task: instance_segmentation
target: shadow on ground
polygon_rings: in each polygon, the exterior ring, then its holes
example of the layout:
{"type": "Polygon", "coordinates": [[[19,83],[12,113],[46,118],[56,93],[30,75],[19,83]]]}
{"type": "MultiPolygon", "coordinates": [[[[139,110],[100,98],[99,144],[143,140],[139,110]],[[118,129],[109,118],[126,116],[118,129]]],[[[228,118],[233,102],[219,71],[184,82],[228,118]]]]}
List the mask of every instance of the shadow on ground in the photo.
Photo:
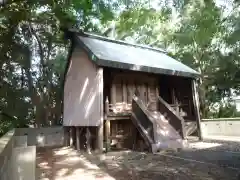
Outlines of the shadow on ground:
{"type": "MultiPolygon", "coordinates": [[[[53,180],[76,179],[81,179],[88,180],[86,179],[125,180],[148,180],[171,179],[186,180],[212,180],[214,179],[219,180],[223,179],[234,180],[238,179],[239,168],[229,168],[218,163],[207,160],[212,158],[213,155],[208,156],[207,153],[212,152],[213,154],[217,152],[217,149],[193,149],[187,151],[175,153],[173,152],[164,152],[153,155],[154,154],[126,151],[111,152],[104,154],[88,154],[83,152],[81,153],[68,147],[64,147],[62,148],[58,148],[38,149],[37,158],[37,179],[49,179],[53,180]],[[189,158],[202,161],[210,163],[195,162],[183,159],[185,158],[189,158]]],[[[215,160],[221,155],[226,156],[225,154],[219,154],[219,156],[215,156],[215,160]]]]}

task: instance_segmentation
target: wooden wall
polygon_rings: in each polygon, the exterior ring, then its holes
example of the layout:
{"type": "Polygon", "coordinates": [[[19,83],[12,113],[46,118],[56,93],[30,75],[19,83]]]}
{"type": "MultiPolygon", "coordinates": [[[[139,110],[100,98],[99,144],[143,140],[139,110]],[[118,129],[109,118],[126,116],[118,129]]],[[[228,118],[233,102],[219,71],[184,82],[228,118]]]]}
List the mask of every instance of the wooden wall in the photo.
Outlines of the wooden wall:
{"type": "Polygon", "coordinates": [[[149,74],[145,73],[131,72],[128,71],[124,72],[116,72],[112,73],[112,78],[110,88],[108,95],[111,104],[122,103],[122,102],[126,103],[131,104],[132,98],[135,92],[136,93],[140,96],[143,101],[151,107],[152,110],[155,110],[157,106],[156,102],[157,100],[157,96],[159,95],[159,91],[158,76],[156,75],[149,74]]]}
{"type": "Polygon", "coordinates": [[[134,93],[137,91],[142,100],[144,100],[149,110],[157,110],[158,106],[157,101],[157,96],[161,96],[166,102],[174,107],[175,106],[180,105],[179,107],[184,115],[184,118],[189,119],[195,119],[195,115],[193,105],[193,101],[192,84],[191,86],[192,79],[178,76],[173,76],[156,74],[144,73],[139,72],[118,70],[108,68],[110,69],[104,69],[104,99],[105,101],[107,96],[110,104],[122,103],[126,103],[131,104],[131,99],[134,93]]]}
{"type": "Polygon", "coordinates": [[[103,89],[102,85],[103,73],[100,68],[96,65],[89,59],[87,54],[79,47],[75,47],[72,56],[70,65],[67,73],[66,78],[64,89],[64,103],[63,126],[97,126],[101,123],[102,113],[101,106],[103,105],[102,94],[103,89]]]}
{"type": "MultiPolygon", "coordinates": [[[[147,149],[147,147],[141,135],[136,128],[130,119],[126,120],[127,119],[123,120],[117,120],[111,121],[110,128],[109,140],[111,144],[111,150],[127,149],[131,149],[143,151],[143,150],[147,149]]],[[[105,141],[106,143],[106,139],[104,139],[105,141]]]]}
{"type": "Polygon", "coordinates": [[[193,102],[192,81],[192,79],[175,76],[171,76],[161,75],[159,81],[160,88],[161,92],[161,97],[168,103],[172,105],[176,105],[179,104],[182,111],[185,115],[184,118],[187,119],[195,119],[194,107],[193,102]]]}

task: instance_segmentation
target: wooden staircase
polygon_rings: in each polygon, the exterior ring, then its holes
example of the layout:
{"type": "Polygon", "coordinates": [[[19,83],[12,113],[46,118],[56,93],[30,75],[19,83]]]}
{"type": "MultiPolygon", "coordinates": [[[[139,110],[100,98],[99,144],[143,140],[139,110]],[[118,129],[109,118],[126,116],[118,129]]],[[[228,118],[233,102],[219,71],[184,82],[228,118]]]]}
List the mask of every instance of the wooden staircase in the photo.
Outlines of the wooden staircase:
{"type": "Polygon", "coordinates": [[[161,110],[169,115],[166,116],[171,118],[167,119],[163,116],[161,112],[151,112],[147,110],[147,108],[142,101],[137,97],[133,95],[132,106],[132,115],[131,117],[132,121],[138,130],[148,146],[149,150],[154,153],[161,149],[165,149],[165,148],[169,149],[173,148],[175,149],[179,148],[183,148],[184,144],[183,140],[185,136],[182,130],[182,123],[183,119],[177,115],[177,113],[165,102],[160,98],[161,110]],[[180,129],[180,133],[177,132],[178,129],[180,129]]]}

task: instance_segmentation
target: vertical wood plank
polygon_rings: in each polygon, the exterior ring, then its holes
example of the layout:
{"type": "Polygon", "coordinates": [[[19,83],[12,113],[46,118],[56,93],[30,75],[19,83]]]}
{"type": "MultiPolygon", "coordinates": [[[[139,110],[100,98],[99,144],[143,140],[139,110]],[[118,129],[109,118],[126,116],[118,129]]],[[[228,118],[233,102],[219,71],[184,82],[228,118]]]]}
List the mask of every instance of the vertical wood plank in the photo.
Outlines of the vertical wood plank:
{"type": "Polygon", "coordinates": [[[116,104],[116,84],[115,83],[117,82],[113,81],[112,83],[111,90],[111,104],[116,104]]]}
{"type": "Polygon", "coordinates": [[[158,97],[160,95],[159,92],[159,87],[157,82],[156,87],[156,96],[158,97]]]}
{"type": "Polygon", "coordinates": [[[201,140],[203,139],[202,135],[201,126],[200,111],[199,95],[198,94],[197,89],[197,85],[196,80],[192,80],[192,87],[193,97],[193,101],[195,113],[195,117],[197,122],[198,132],[199,139],[201,140]]]}
{"type": "Polygon", "coordinates": [[[145,91],[144,87],[144,84],[143,83],[139,83],[139,87],[140,95],[141,100],[145,103],[145,98],[144,93],[145,95],[144,91],[145,93],[144,89],[145,91]]]}
{"type": "Polygon", "coordinates": [[[126,81],[123,80],[122,82],[123,94],[123,102],[127,103],[127,92],[126,81]]]}
{"type": "Polygon", "coordinates": [[[151,95],[150,84],[148,84],[147,90],[148,94],[147,92],[148,98],[148,103],[152,102],[151,101],[151,95]]]}
{"type": "Polygon", "coordinates": [[[133,83],[132,78],[129,78],[128,85],[129,98],[128,102],[129,101],[128,103],[132,103],[132,98],[134,94],[133,89],[133,83]]]}

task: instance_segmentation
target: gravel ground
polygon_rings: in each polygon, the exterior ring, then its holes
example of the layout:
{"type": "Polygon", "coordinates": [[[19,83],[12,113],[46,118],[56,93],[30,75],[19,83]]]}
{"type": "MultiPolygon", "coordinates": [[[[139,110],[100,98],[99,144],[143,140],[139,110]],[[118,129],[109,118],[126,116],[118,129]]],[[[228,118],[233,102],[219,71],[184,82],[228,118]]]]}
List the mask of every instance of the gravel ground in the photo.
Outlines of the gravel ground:
{"type": "Polygon", "coordinates": [[[138,179],[146,180],[153,179],[177,179],[181,180],[194,179],[198,180],[213,179],[238,179],[238,169],[233,168],[221,167],[221,166],[209,163],[198,162],[190,160],[186,160],[182,158],[171,156],[165,155],[165,153],[159,154],[149,154],[132,152],[121,155],[118,156],[119,152],[114,153],[109,153],[108,156],[114,158],[107,158],[105,161],[105,165],[111,170],[110,172],[118,171],[118,169],[114,169],[114,167],[121,167],[121,169],[133,169],[138,179]]]}
{"type": "Polygon", "coordinates": [[[199,161],[203,161],[209,163],[213,163],[223,167],[229,167],[234,169],[240,169],[240,142],[231,142],[223,141],[209,140],[205,140],[201,142],[190,142],[190,146],[189,149],[176,153],[165,153],[167,154],[179,157],[196,160],[199,161]]]}
{"type": "Polygon", "coordinates": [[[201,143],[190,143],[190,148],[180,152],[175,152],[167,151],[156,154],[143,153],[137,152],[126,151],[110,152],[104,155],[80,153],[68,148],[61,148],[38,150],[37,165],[37,179],[45,180],[50,179],[60,180],[67,179],[80,179],[84,178],[84,180],[90,179],[133,180],[171,180],[207,180],[239,180],[240,166],[240,151],[238,151],[239,145],[240,143],[226,142],[205,141],[201,143]]]}

